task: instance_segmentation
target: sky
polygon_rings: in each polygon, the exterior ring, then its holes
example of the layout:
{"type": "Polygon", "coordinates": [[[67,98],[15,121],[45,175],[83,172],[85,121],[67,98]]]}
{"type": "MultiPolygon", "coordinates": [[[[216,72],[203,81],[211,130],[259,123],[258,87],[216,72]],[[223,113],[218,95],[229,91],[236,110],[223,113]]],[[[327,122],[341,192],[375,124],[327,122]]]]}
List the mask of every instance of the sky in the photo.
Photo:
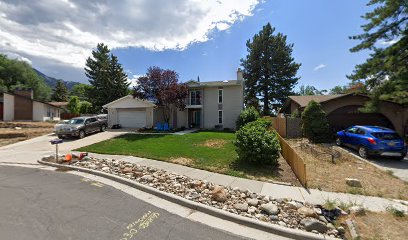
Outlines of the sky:
{"type": "Polygon", "coordinates": [[[319,89],[329,89],[337,85],[344,85],[350,83],[346,76],[351,73],[355,65],[363,62],[369,56],[367,51],[352,53],[348,50],[358,43],[348,37],[362,32],[360,27],[365,21],[360,17],[370,10],[365,4],[369,1],[357,0],[214,0],[125,0],[121,1],[109,0],[40,0],[36,1],[12,0],[0,0],[0,52],[6,54],[10,57],[24,60],[40,71],[52,77],[72,81],[87,82],[83,69],[87,58],[99,42],[107,44],[118,58],[129,77],[129,81],[134,85],[138,76],[145,74],[148,67],[156,66],[177,71],[182,82],[199,77],[201,81],[214,81],[236,79],[236,71],[240,64],[240,59],[247,55],[245,43],[261,30],[263,25],[270,23],[279,32],[287,35],[287,41],[294,44],[293,55],[295,61],[302,64],[298,72],[300,79],[297,89],[300,85],[312,85],[319,89]]]}

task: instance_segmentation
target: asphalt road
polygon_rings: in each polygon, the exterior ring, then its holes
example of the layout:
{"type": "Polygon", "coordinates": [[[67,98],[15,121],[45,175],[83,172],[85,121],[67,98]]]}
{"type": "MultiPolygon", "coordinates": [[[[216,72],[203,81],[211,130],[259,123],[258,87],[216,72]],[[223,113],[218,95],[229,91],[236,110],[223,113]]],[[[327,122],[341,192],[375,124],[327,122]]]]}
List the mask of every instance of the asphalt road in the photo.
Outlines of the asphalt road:
{"type": "Polygon", "coordinates": [[[68,173],[30,168],[4,166],[0,166],[0,239],[4,240],[11,239],[15,240],[24,239],[142,239],[150,240],[159,239],[243,239],[243,238],[181,217],[170,213],[138,199],[112,187],[77,176],[68,173]]]}

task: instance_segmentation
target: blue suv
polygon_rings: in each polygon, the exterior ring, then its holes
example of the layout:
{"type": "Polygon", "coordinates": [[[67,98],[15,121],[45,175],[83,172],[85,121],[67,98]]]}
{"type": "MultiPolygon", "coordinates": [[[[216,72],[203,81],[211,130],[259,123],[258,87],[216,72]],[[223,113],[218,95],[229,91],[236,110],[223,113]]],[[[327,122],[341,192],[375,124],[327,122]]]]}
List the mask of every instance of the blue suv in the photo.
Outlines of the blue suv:
{"type": "Polygon", "coordinates": [[[403,139],[393,130],[387,128],[375,126],[353,126],[344,130],[337,132],[336,137],[336,144],[339,146],[345,145],[349,147],[353,148],[357,150],[360,157],[365,158],[374,155],[395,157],[400,160],[401,160],[406,156],[407,152],[407,147],[404,143],[403,139]]]}

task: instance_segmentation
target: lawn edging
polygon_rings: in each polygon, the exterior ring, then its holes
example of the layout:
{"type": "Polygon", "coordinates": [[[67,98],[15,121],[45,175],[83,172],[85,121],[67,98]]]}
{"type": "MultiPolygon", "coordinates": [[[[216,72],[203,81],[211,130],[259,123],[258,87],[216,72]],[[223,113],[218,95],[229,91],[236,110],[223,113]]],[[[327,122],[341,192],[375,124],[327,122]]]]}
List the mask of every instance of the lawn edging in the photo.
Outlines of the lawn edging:
{"type": "Polygon", "coordinates": [[[58,168],[64,168],[87,173],[106,178],[151,194],[166,200],[180,205],[195,210],[229,221],[249,227],[264,231],[285,237],[302,240],[301,239],[319,240],[326,239],[338,239],[336,238],[332,238],[324,235],[320,235],[295,229],[292,229],[281,226],[266,223],[241,216],[225,211],[188,200],[179,196],[167,193],[131,180],[120,177],[112,174],[81,167],[59,164],[38,160],[37,162],[41,164],[58,168]]]}

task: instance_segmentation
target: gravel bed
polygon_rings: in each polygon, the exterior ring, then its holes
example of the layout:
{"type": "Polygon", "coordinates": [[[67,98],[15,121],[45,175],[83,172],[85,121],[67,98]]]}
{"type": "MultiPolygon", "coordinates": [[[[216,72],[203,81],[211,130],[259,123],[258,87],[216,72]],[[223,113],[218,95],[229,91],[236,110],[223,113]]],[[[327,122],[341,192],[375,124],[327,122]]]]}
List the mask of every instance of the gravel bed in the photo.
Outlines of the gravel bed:
{"type": "MultiPolygon", "coordinates": [[[[83,161],[73,161],[69,164],[113,174],[130,179],[165,192],[177,195],[189,200],[197,202],[243,216],[278,225],[290,228],[303,230],[332,237],[344,238],[344,228],[340,227],[336,228],[331,222],[330,218],[324,216],[326,211],[322,206],[288,199],[276,199],[271,196],[267,196],[252,192],[247,189],[243,189],[220,186],[210,182],[197,180],[181,175],[169,172],[152,167],[143,166],[133,163],[111,159],[98,159],[90,157],[86,157],[83,161]]],[[[42,159],[49,162],[52,157],[42,159]]],[[[337,209],[342,214],[348,214],[339,209],[337,209]]]]}

